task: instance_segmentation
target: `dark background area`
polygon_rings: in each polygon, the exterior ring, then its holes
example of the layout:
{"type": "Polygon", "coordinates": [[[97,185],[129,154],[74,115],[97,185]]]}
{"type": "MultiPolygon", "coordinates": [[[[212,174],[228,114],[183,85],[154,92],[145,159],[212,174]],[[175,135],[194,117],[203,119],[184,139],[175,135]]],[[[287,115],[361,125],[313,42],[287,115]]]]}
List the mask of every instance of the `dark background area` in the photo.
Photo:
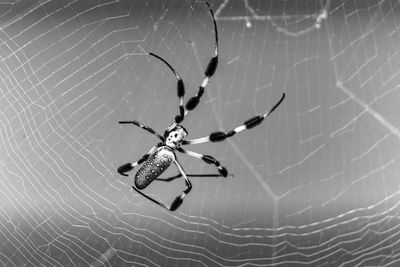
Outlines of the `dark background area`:
{"type": "MultiPolygon", "coordinates": [[[[192,177],[193,189],[177,212],[167,212],[131,190],[135,170],[126,178],[115,172],[120,165],[137,160],[159,141],[138,127],[117,124],[118,120],[137,120],[162,133],[177,113],[176,80],[164,63],[144,55],[143,51],[157,53],[173,65],[185,81],[187,99],[195,94],[203,78],[204,69],[213,54],[213,24],[205,4],[199,1],[21,1],[0,2],[0,265],[9,266],[298,266],[397,266],[399,259],[399,179],[400,166],[399,17],[400,7],[398,1],[303,1],[209,1],[217,19],[220,41],[220,64],[197,109],[189,114],[183,124],[189,131],[188,139],[201,137],[218,130],[229,131],[249,118],[266,111],[286,92],[286,98],[279,108],[257,128],[243,132],[224,142],[193,145],[187,149],[214,156],[232,173],[231,177],[192,177]]],[[[183,179],[167,183],[156,180],[144,192],[169,204],[185,187],[183,179]]],[[[178,160],[189,174],[215,174],[218,170],[200,160],[178,153],[178,160]]],[[[172,166],[164,176],[177,174],[177,170],[172,166]]]]}

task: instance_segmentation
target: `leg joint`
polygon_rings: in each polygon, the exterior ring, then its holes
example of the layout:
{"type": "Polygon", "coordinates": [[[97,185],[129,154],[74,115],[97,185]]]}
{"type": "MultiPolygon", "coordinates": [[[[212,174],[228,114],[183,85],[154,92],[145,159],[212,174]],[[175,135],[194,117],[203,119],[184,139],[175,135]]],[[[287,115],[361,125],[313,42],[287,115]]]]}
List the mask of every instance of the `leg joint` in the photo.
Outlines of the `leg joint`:
{"type": "Polygon", "coordinates": [[[218,142],[222,141],[226,138],[226,134],[224,132],[218,131],[216,132],[214,132],[210,134],[209,138],[211,142],[218,142]]]}

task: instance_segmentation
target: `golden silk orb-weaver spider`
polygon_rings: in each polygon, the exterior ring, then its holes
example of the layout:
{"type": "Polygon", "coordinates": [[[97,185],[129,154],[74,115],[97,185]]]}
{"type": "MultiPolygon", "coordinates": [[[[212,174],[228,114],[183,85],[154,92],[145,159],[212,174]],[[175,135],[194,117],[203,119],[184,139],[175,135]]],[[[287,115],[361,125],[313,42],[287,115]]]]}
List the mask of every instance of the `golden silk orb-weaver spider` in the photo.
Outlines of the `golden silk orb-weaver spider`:
{"type": "Polygon", "coordinates": [[[188,100],[184,106],[184,99],[185,91],[184,82],[175,70],[166,60],[155,54],[151,53],[147,53],[147,55],[154,57],[163,62],[173,73],[177,80],[177,95],[179,99],[179,114],[175,117],[175,121],[165,130],[164,135],[161,135],[151,128],[136,121],[119,121],[120,124],[131,124],[137,126],[158,137],[161,141],[150,149],[150,151],[137,161],[133,163],[127,163],[119,167],[118,171],[121,175],[128,176],[126,172],[131,171],[135,167],[142,164],[135,176],[132,188],[138,193],[164,208],[173,211],[177,209],[182,204],[184,197],[192,190],[192,185],[185,172],[176,157],[175,151],[200,159],[209,164],[215,165],[222,176],[226,177],[228,173],[227,169],[221,165],[219,161],[210,155],[204,155],[181,148],[182,145],[198,144],[208,142],[219,142],[235,135],[235,134],[254,127],[258,125],[276,109],[281,104],[285,97],[284,92],[278,102],[267,112],[253,117],[247,120],[241,125],[228,132],[215,131],[208,136],[190,140],[184,140],[188,132],[181,124],[188,112],[196,108],[204,91],[208,84],[210,79],[214,74],[217,68],[218,62],[218,35],[217,26],[213,11],[208,2],[205,2],[213,19],[215,39],[215,47],[214,54],[209,62],[204,74],[205,76],[196,95],[188,100]],[[186,189],[178,196],[174,200],[171,205],[167,205],[149,196],[141,191],[157,178],[169,167],[171,163],[175,164],[186,183],[186,189]]]}

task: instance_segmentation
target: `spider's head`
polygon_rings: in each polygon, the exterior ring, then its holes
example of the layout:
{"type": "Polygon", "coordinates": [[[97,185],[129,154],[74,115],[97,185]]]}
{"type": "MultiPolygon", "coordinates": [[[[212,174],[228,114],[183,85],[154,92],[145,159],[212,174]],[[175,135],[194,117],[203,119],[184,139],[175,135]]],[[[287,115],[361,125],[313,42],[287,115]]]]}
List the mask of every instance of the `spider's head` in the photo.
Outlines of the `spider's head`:
{"type": "Polygon", "coordinates": [[[166,145],[172,148],[176,148],[179,147],[182,141],[188,133],[186,129],[182,126],[181,125],[177,125],[169,131],[166,131],[165,134],[166,141],[165,142],[166,145]]]}

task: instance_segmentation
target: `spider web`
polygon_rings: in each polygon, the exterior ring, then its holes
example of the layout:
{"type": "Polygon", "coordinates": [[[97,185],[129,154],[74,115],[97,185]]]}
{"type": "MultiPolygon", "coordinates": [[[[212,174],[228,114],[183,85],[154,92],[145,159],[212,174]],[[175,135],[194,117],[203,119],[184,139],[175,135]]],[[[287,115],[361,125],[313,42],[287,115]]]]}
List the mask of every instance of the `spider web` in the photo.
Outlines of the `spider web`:
{"type": "MultiPolygon", "coordinates": [[[[286,100],[265,122],[253,130],[243,132],[222,143],[194,145],[187,149],[216,157],[235,178],[192,177],[193,189],[177,212],[167,212],[131,190],[133,171],[128,178],[118,175],[115,170],[124,163],[136,161],[158,140],[137,127],[117,125],[118,120],[137,120],[162,133],[178,112],[175,78],[161,62],[143,55],[144,51],[159,54],[173,65],[184,79],[187,99],[195,93],[203,78],[204,69],[213,53],[213,25],[205,5],[201,2],[165,1],[38,1],[18,0],[0,3],[0,92],[1,151],[0,264],[6,266],[126,266],[232,266],[253,265],[278,266],[395,266],[400,260],[398,205],[400,199],[398,180],[400,169],[399,48],[400,41],[399,2],[393,0],[303,1],[218,1],[210,3],[216,15],[220,38],[220,64],[198,108],[189,114],[183,124],[189,131],[189,139],[208,135],[211,131],[232,129],[251,117],[268,109],[286,92],[286,100]]],[[[156,181],[145,192],[169,204],[184,188],[183,179],[178,179],[168,183],[156,181]]],[[[187,172],[193,174],[216,174],[216,169],[199,160],[178,154],[179,161],[187,172]]],[[[174,175],[178,171],[171,167],[165,175],[174,175]]]]}

